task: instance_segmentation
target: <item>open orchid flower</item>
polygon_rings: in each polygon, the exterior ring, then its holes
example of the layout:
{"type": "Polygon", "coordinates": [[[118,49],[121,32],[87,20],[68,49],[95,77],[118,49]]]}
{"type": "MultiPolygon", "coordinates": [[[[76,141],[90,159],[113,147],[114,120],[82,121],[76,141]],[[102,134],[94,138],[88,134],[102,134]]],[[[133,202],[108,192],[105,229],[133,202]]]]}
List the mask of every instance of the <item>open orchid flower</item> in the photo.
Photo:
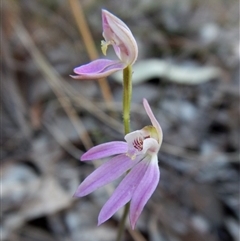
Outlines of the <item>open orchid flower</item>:
{"type": "Polygon", "coordinates": [[[156,188],[160,178],[160,174],[157,155],[162,143],[162,130],[153,113],[146,99],[144,99],[143,102],[144,107],[151,121],[152,125],[144,127],[142,130],[138,130],[130,133],[125,136],[126,142],[120,141],[114,141],[98,145],[92,148],[81,157],[81,161],[85,161],[98,159],[113,156],[112,158],[98,168],[83,181],[78,188],[75,194],[76,197],[81,197],[87,195],[102,186],[118,178],[128,171],[127,175],[125,176],[101,210],[98,219],[98,226],[107,220],[124,205],[130,201],[130,223],[133,230],[139,217],[146,203],[149,199],[156,188]]]}
{"type": "Polygon", "coordinates": [[[83,65],[74,69],[74,73],[78,75],[70,76],[76,79],[96,79],[108,76],[116,71],[121,70],[132,64],[136,61],[138,53],[138,49],[136,41],[127,25],[114,15],[106,10],[102,10],[102,16],[103,36],[105,40],[101,42],[102,47],[102,51],[105,56],[109,45],[112,45],[117,56],[120,60],[98,59],[93,61],[85,65],[83,65]]]}

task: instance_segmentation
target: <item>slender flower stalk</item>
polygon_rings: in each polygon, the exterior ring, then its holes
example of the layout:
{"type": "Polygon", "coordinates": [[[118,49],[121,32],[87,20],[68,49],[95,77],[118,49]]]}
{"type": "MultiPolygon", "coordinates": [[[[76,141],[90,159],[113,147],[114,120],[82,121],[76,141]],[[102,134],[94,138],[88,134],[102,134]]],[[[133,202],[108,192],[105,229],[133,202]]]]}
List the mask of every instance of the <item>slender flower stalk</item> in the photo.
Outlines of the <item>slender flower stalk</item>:
{"type": "Polygon", "coordinates": [[[123,70],[123,114],[124,130],[125,134],[128,134],[130,131],[130,109],[131,105],[132,89],[132,66],[130,65],[123,70]]]}
{"type": "Polygon", "coordinates": [[[117,56],[119,60],[101,59],[97,59],[89,63],[75,68],[74,71],[76,75],[70,76],[76,79],[97,79],[109,76],[111,74],[117,71],[122,70],[129,66],[133,65],[137,58],[138,54],[138,49],[136,41],[132,34],[132,33],[125,23],[117,17],[106,10],[102,10],[102,19],[103,35],[104,39],[101,43],[101,48],[104,55],[106,55],[108,46],[112,45],[117,56]]]}
{"type": "MultiPolygon", "coordinates": [[[[131,106],[132,88],[132,66],[130,65],[123,70],[123,117],[124,129],[125,135],[129,133],[130,131],[130,110],[131,106]]],[[[126,219],[129,211],[130,205],[129,201],[125,206],[124,209],[123,214],[120,221],[116,241],[121,241],[124,231],[125,227],[126,219]]]]}
{"type": "Polygon", "coordinates": [[[125,141],[115,141],[102,144],[96,146],[87,151],[81,158],[81,161],[89,161],[114,156],[98,168],[83,181],[78,188],[75,194],[76,197],[82,197],[87,195],[99,188],[118,178],[127,172],[127,174],[123,179],[115,190],[112,195],[102,208],[98,218],[98,226],[113,216],[113,214],[130,201],[130,212],[129,216],[132,229],[134,228],[139,217],[146,203],[156,188],[160,178],[160,174],[157,155],[162,143],[162,130],[153,113],[146,99],[144,99],[143,104],[152,124],[143,128],[143,129],[128,133],[125,137],[125,141]]]}

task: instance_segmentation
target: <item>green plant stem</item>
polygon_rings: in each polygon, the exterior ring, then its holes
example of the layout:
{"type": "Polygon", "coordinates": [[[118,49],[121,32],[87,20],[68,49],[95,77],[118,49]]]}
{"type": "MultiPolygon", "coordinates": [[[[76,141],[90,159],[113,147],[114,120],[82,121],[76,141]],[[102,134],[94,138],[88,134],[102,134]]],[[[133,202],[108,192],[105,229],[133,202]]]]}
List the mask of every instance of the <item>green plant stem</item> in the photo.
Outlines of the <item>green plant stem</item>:
{"type": "Polygon", "coordinates": [[[126,219],[129,211],[130,206],[130,202],[128,202],[124,207],[123,216],[122,214],[121,220],[120,222],[118,231],[116,241],[121,241],[125,228],[126,219]]]}
{"type": "MultiPolygon", "coordinates": [[[[125,135],[129,133],[130,131],[130,111],[132,92],[132,68],[131,66],[127,66],[123,71],[123,117],[124,129],[125,135]]],[[[125,205],[124,209],[123,214],[121,218],[117,235],[116,241],[121,241],[125,228],[126,219],[129,211],[130,206],[130,202],[129,202],[125,205]]]]}
{"type": "Polygon", "coordinates": [[[132,93],[132,69],[131,65],[128,65],[123,71],[123,115],[124,129],[125,135],[129,133],[130,131],[130,109],[132,93]]]}

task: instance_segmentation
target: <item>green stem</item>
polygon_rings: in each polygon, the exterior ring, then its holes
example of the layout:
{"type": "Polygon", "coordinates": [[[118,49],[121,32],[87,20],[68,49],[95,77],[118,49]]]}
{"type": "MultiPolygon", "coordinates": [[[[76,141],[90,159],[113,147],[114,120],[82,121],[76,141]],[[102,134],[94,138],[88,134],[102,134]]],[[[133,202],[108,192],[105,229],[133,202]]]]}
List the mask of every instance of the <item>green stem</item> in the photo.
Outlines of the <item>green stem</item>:
{"type": "MultiPolygon", "coordinates": [[[[125,135],[129,133],[130,131],[130,111],[132,92],[132,69],[131,65],[129,66],[127,66],[123,71],[123,117],[124,129],[125,135]]],[[[116,241],[121,241],[125,228],[126,219],[129,211],[130,206],[130,202],[129,202],[125,205],[124,209],[123,214],[120,221],[118,232],[117,236],[116,241]]]]}
{"type": "Polygon", "coordinates": [[[132,74],[132,69],[131,65],[128,65],[123,71],[123,115],[124,129],[125,135],[129,133],[130,131],[130,108],[132,92],[132,80],[131,82],[132,74]]]}
{"type": "Polygon", "coordinates": [[[116,241],[121,241],[125,228],[125,224],[126,220],[129,210],[130,206],[130,202],[129,202],[125,205],[122,217],[120,222],[118,231],[116,241]]]}

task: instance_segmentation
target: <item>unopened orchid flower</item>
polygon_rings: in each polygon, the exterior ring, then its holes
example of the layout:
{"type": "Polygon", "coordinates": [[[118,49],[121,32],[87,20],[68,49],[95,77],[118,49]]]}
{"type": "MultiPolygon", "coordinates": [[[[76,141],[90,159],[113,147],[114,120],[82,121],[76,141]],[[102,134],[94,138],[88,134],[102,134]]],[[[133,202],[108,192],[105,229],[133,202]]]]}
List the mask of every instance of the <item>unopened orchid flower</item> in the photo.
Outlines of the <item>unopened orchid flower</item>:
{"type": "Polygon", "coordinates": [[[137,58],[138,53],[138,49],[136,41],[127,25],[123,22],[117,17],[106,10],[102,10],[102,16],[103,36],[105,40],[101,43],[102,47],[102,51],[105,56],[109,45],[112,45],[117,56],[119,60],[102,59],[98,59],[91,62],[85,65],[83,65],[74,69],[74,73],[78,75],[70,76],[76,79],[96,79],[108,76],[113,73],[117,71],[122,70],[128,66],[133,65],[137,58]]]}
{"type": "Polygon", "coordinates": [[[124,205],[130,201],[130,214],[129,216],[132,229],[134,228],[139,217],[146,203],[149,199],[156,188],[160,178],[160,173],[158,165],[158,159],[157,155],[161,145],[163,136],[161,128],[152,111],[146,99],[144,99],[143,104],[152,124],[141,129],[130,133],[125,136],[126,142],[122,141],[114,141],[98,145],[92,148],[82,155],[81,161],[86,161],[99,159],[107,157],[114,156],[98,168],[83,181],[78,188],[74,196],[78,197],[82,197],[118,178],[125,173],[127,173],[107,202],[105,204],[101,210],[98,219],[98,226],[107,220],[124,205]]]}

